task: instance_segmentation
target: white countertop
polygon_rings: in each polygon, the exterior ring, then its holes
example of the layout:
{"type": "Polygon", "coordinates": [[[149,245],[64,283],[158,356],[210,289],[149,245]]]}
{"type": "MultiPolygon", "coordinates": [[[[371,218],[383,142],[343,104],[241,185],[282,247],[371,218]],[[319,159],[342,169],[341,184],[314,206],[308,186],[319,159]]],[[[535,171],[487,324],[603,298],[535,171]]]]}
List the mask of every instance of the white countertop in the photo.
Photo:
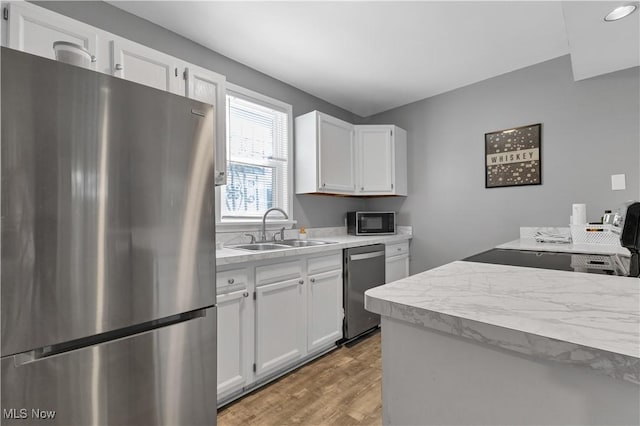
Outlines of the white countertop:
{"type": "Polygon", "coordinates": [[[355,247],[381,243],[386,244],[390,244],[398,242],[406,241],[412,238],[412,234],[397,234],[395,235],[367,236],[335,235],[318,238],[313,238],[313,240],[328,241],[336,244],[331,244],[316,246],[292,248],[277,250],[258,252],[252,252],[240,249],[224,248],[216,250],[216,265],[219,267],[225,265],[256,261],[267,259],[273,259],[319,253],[335,250],[341,250],[345,248],[355,247]]]}
{"type": "Polygon", "coordinates": [[[592,254],[603,255],[616,255],[629,257],[630,253],[627,249],[621,246],[602,244],[577,244],[539,243],[533,238],[521,238],[495,247],[501,249],[540,251],[592,254]]]}
{"type": "Polygon", "coordinates": [[[573,364],[585,365],[602,373],[640,384],[640,280],[633,278],[457,261],[389,284],[368,290],[365,294],[365,305],[368,310],[386,316],[537,357],[573,364]]]}

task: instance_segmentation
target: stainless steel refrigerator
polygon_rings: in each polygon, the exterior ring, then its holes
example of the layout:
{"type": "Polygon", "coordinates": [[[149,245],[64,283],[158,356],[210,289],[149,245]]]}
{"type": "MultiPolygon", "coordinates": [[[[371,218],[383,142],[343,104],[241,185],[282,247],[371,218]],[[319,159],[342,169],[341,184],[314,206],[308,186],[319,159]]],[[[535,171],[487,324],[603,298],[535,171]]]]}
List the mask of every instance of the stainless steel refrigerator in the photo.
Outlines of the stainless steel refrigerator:
{"type": "Polygon", "coordinates": [[[2,424],[91,425],[216,425],[216,325],[213,163],[215,157],[212,106],[106,75],[4,48],[1,52],[1,373],[2,424]]]}

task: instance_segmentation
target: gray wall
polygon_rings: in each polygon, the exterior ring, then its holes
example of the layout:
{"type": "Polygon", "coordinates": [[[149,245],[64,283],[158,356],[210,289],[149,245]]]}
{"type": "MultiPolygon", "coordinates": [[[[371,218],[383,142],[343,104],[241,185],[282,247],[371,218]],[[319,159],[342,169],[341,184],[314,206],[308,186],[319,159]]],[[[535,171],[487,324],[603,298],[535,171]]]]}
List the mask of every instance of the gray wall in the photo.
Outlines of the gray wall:
{"type": "MultiPolygon", "coordinates": [[[[211,70],[226,76],[228,81],[288,103],[292,105],[294,117],[313,110],[318,110],[350,122],[358,122],[360,117],[244,65],[219,54],[166,29],[103,2],[95,1],[44,1],[34,3],[53,11],[121,36],[211,70]]],[[[293,217],[298,221],[298,225],[307,227],[340,226],[344,224],[344,215],[346,211],[364,208],[365,200],[340,197],[323,197],[304,195],[298,196],[294,195],[293,206],[293,217]]]]}
{"type": "Polygon", "coordinates": [[[589,220],[596,220],[604,209],[616,207],[623,200],[640,198],[640,181],[639,77],[637,68],[576,82],[572,78],[569,57],[563,57],[507,74],[364,119],[232,60],[156,25],[101,2],[37,2],[42,6],[225,75],[229,81],[292,104],[295,116],[317,109],[347,121],[396,124],[408,130],[409,196],[405,198],[363,199],[315,196],[294,196],[293,214],[300,226],[342,226],[344,211],[356,209],[394,209],[400,212],[400,223],[414,225],[412,273],[418,272],[477,252],[518,237],[518,227],[525,225],[567,225],[572,202],[587,202],[589,220]],[[484,189],[484,132],[542,122],[543,186],[484,189]],[[627,191],[610,191],[610,174],[625,173],[627,177],[627,191]]]}
{"type": "Polygon", "coordinates": [[[587,203],[588,221],[598,220],[605,209],[615,208],[625,200],[640,199],[640,150],[639,69],[634,68],[577,82],[573,81],[569,56],[564,56],[376,115],[365,120],[372,123],[393,123],[408,131],[408,168],[409,192],[406,198],[369,200],[367,207],[371,209],[391,209],[399,211],[399,222],[414,226],[412,246],[412,273],[425,270],[517,238],[520,226],[567,226],[573,202],[587,203]],[[534,123],[542,123],[542,186],[484,189],[484,133],[534,123]],[[611,191],[610,174],[626,173],[626,191],[611,191]]]}

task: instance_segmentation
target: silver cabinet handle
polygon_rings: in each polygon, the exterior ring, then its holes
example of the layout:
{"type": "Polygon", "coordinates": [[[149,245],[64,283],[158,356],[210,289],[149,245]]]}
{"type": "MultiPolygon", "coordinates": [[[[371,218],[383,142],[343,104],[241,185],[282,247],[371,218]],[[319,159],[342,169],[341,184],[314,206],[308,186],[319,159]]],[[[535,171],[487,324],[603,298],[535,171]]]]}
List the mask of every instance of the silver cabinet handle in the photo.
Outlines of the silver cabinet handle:
{"type": "Polygon", "coordinates": [[[92,55],[91,58],[91,62],[94,63],[98,60],[97,59],[96,56],[92,55]]]}
{"type": "Polygon", "coordinates": [[[249,296],[249,294],[246,290],[243,294],[243,295],[245,298],[249,296]]]}
{"type": "Polygon", "coordinates": [[[310,282],[312,282],[312,283],[316,281],[315,278],[310,278],[310,282]]]}
{"type": "Polygon", "coordinates": [[[302,279],[298,281],[299,285],[303,285],[304,283],[304,279],[303,281],[302,279]]]}
{"type": "Polygon", "coordinates": [[[115,66],[115,70],[119,70],[117,71],[123,70],[123,68],[122,64],[116,64],[115,66]]]}
{"type": "Polygon", "coordinates": [[[322,187],[326,187],[326,183],[324,183],[323,182],[322,187]]]}
{"type": "Polygon", "coordinates": [[[235,279],[232,278],[228,279],[228,283],[231,284],[235,283],[234,282],[234,280],[235,279]]]}
{"type": "Polygon", "coordinates": [[[361,187],[361,191],[364,191],[364,187],[361,187]]]}

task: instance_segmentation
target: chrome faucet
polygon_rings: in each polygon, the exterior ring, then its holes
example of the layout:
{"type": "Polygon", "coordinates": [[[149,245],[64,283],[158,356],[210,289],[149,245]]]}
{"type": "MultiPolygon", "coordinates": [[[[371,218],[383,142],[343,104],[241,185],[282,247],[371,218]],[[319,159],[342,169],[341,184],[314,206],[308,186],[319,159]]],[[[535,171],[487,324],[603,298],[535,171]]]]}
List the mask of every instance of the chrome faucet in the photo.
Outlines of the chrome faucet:
{"type": "Polygon", "coordinates": [[[266,219],[268,214],[273,211],[278,211],[283,214],[285,219],[288,219],[288,216],[286,212],[280,208],[276,207],[267,210],[264,214],[262,220],[261,241],[265,242],[266,240],[267,242],[266,229],[266,219]]]}

